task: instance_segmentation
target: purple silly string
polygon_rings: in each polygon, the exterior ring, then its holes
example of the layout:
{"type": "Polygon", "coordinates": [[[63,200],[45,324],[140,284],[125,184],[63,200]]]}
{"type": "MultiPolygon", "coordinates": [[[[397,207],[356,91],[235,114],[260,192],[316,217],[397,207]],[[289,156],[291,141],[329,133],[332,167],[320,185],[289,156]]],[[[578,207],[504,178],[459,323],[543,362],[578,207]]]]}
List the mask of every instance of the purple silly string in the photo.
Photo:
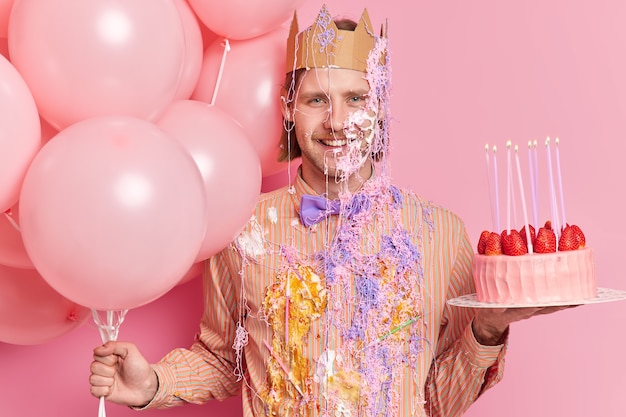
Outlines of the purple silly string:
{"type": "Polygon", "coordinates": [[[319,51],[323,52],[327,51],[328,47],[333,44],[336,35],[334,30],[329,27],[332,22],[332,17],[328,11],[325,7],[320,13],[317,20],[315,24],[317,27],[322,29],[318,35],[316,40],[320,45],[319,51]]]}
{"type": "Polygon", "coordinates": [[[403,193],[398,189],[390,185],[388,176],[380,175],[366,182],[360,192],[351,197],[343,207],[338,228],[331,246],[317,255],[324,270],[329,291],[328,326],[338,329],[343,338],[342,347],[343,356],[350,356],[353,368],[362,376],[361,395],[370,399],[363,406],[366,412],[362,415],[378,415],[380,410],[391,410],[398,405],[397,391],[393,389],[400,375],[400,366],[415,366],[415,357],[421,349],[419,344],[422,340],[418,332],[418,326],[410,326],[420,315],[421,297],[418,290],[422,280],[421,253],[413,243],[411,233],[401,227],[400,211],[404,202],[403,193]],[[375,246],[374,234],[381,234],[380,248],[375,246]],[[346,318],[346,305],[350,307],[346,318]],[[362,349],[364,342],[368,349],[362,349]]]}

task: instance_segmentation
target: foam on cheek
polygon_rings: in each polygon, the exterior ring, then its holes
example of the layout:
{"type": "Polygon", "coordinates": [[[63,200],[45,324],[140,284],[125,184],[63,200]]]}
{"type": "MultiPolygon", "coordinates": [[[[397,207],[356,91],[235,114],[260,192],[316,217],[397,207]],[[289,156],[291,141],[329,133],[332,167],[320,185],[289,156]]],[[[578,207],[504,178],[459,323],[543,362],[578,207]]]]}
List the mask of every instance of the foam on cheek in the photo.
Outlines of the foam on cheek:
{"type": "Polygon", "coordinates": [[[347,140],[347,149],[340,153],[338,148],[335,153],[335,160],[340,181],[345,180],[360,169],[369,157],[371,151],[371,147],[375,134],[375,128],[376,113],[363,109],[348,115],[343,125],[344,134],[347,140]]]}
{"type": "Polygon", "coordinates": [[[347,139],[351,141],[358,140],[363,140],[370,146],[372,143],[375,131],[374,128],[377,116],[375,112],[367,109],[361,109],[349,115],[344,123],[344,132],[347,139]]]}

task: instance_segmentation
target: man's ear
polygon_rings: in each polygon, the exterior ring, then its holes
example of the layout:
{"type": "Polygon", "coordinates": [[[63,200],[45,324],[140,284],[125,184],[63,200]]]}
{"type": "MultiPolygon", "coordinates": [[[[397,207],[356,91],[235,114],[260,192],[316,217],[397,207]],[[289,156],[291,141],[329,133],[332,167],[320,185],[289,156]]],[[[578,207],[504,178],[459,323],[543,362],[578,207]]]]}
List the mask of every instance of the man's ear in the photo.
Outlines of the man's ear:
{"type": "Polygon", "coordinates": [[[293,121],[293,112],[290,108],[290,107],[287,103],[286,99],[284,95],[281,95],[281,110],[284,120],[291,122],[293,121]]]}

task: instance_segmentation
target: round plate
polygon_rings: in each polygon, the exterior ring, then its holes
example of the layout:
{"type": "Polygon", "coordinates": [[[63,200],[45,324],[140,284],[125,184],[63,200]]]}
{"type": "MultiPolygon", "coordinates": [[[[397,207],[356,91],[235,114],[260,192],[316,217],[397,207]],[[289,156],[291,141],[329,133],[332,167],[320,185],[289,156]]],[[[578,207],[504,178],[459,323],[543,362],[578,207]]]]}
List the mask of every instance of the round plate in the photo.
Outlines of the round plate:
{"type": "Polygon", "coordinates": [[[533,307],[565,306],[570,305],[592,304],[599,303],[626,300],[626,291],[615,289],[601,288],[597,288],[597,295],[595,298],[580,300],[561,301],[542,303],[507,303],[505,304],[482,302],[477,301],[476,294],[470,294],[448,300],[448,304],[461,307],[486,308],[510,308],[533,307]]]}

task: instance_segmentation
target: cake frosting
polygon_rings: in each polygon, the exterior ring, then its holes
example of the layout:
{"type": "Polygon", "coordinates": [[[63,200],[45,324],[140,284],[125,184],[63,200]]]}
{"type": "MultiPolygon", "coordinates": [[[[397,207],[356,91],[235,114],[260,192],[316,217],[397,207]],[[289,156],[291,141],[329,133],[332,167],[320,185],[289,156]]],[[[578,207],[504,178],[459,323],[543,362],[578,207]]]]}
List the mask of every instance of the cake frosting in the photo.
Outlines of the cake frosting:
{"type": "Polygon", "coordinates": [[[489,146],[486,145],[489,183],[492,214],[492,230],[482,230],[473,263],[473,273],[477,301],[503,305],[545,305],[589,300],[598,297],[593,252],[586,245],[585,235],[578,225],[566,221],[559,158],[559,139],[555,140],[556,150],[557,186],[555,188],[550,139],[546,138],[547,176],[540,176],[537,165],[537,143],[528,142],[529,150],[528,172],[530,176],[532,223],[527,213],[522,171],[518,153],[518,146],[512,147],[511,141],[507,141],[507,173],[505,177],[507,189],[507,219],[505,229],[500,224],[498,181],[500,174],[496,165],[496,146],[493,147],[493,171],[490,170],[489,146]],[[549,189],[548,203],[543,209],[549,209],[550,216],[543,225],[539,225],[539,178],[545,179],[549,189]],[[514,149],[520,201],[518,206],[513,199],[513,181],[511,157],[511,149],[514,149]],[[523,223],[521,228],[510,227],[512,222],[517,224],[514,208],[522,207],[523,223]]]}
{"type": "Polygon", "coordinates": [[[534,253],[517,256],[475,254],[473,265],[473,271],[478,301],[483,302],[502,304],[531,304],[575,301],[595,298],[597,294],[597,287],[593,255],[591,248],[585,248],[576,250],[561,251],[552,253],[534,253]]]}

